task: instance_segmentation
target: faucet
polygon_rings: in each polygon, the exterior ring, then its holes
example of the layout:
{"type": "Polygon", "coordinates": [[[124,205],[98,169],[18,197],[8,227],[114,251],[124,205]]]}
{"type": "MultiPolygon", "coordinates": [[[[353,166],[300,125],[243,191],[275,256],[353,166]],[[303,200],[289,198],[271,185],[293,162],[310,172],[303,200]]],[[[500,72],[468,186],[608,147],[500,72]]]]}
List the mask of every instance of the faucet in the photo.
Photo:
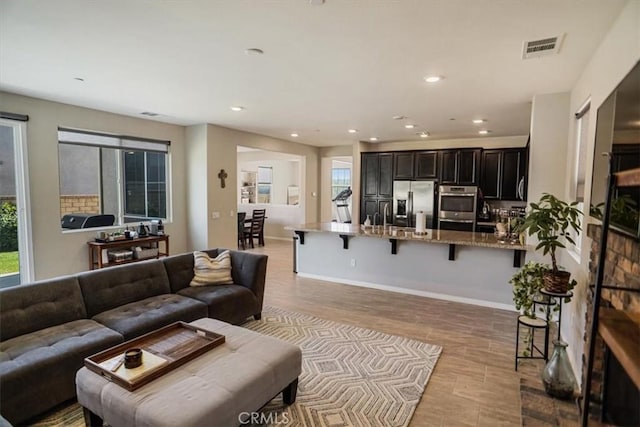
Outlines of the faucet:
{"type": "Polygon", "coordinates": [[[389,207],[389,203],[386,203],[384,207],[383,220],[383,230],[386,230],[387,226],[387,220],[388,214],[387,212],[389,207]]]}
{"type": "Polygon", "coordinates": [[[373,223],[374,229],[377,224],[376,220],[376,216],[379,216],[379,214],[377,211],[373,216],[373,223]]]}

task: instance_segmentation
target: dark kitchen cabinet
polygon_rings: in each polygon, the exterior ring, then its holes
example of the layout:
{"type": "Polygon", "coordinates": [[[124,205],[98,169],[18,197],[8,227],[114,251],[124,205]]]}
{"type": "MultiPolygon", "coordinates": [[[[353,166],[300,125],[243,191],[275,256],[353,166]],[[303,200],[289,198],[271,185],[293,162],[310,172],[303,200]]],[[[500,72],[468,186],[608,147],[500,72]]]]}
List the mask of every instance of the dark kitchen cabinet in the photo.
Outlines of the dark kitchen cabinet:
{"type": "Polygon", "coordinates": [[[394,162],[394,179],[404,180],[405,179],[414,179],[414,152],[397,152],[393,154],[394,162]]]}
{"type": "Polygon", "coordinates": [[[482,154],[480,185],[484,199],[500,199],[500,188],[501,170],[503,155],[502,150],[485,150],[482,154]]]}
{"type": "Polygon", "coordinates": [[[489,150],[483,151],[482,155],[480,187],[485,199],[494,199],[511,201],[522,200],[526,200],[526,179],[528,163],[526,148],[489,150]]]}
{"type": "Polygon", "coordinates": [[[361,169],[362,167],[361,180],[362,195],[365,197],[384,197],[391,198],[393,190],[393,153],[366,153],[362,155],[361,169]]]}
{"type": "Polygon", "coordinates": [[[384,223],[384,214],[385,204],[389,206],[387,210],[387,224],[391,224],[393,220],[393,199],[363,199],[361,206],[361,218],[360,223],[363,224],[368,214],[372,225],[376,222],[376,225],[380,225],[384,223]],[[377,212],[378,216],[375,215],[377,212]]]}
{"type": "Polygon", "coordinates": [[[457,151],[449,150],[439,152],[440,168],[440,184],[457,184],[457,151]]]}
{"type": "Polygon", "coordinates": [[[471,150],[458,150],[458,159],[457,184],[462,185],[478,185],[479,181],[479,174],[481,150],[479,149],[475,149],[471,150]]]}
{"type": "Polygon", "coordinates": [[[380,153],[379,156],[379,175],[378,196],[380,197],[393,198],[393,155],[390,153],[380,153]]]}
{"type": "Polygon", "coordinates": [[[371,216],[373,222],[373,216],[377,211],[382,216],[382,209],[384,209],[384,203],[390,203],[390,209],[392,206],[391,202],[393,197],[393,179],[394,167],[393,153],[363,153],[361,159],[361,202],[360,223],[363,223],[367,214],[371,216]]]}
{"type": "Polygon", "coordinates": [[[439,152],[440,168],[440,183],[447,185],[470,185],[468,186],[478,185],[480,174],[480,161],[481,149],[465,149],[461,150],[444,150],[439,152]]]}
{"type": "Polygon", "coordinates": [[[501,183],[501,200],[521,200],[519,187],[520,185],[520,181],[524,174],[522,170],[523,164],[522,160],[524,155],[524,150],[504,150],[503,155],[503,161],[501,183]]]}
{"type": "Polygon", "coordinates": [[[414,170],[416,179],[437,179],[438,175],[437,171],[438,161],[438,151],[426,151],[424,152],[419,152],[415,153],[415,166],[414,170]]]}

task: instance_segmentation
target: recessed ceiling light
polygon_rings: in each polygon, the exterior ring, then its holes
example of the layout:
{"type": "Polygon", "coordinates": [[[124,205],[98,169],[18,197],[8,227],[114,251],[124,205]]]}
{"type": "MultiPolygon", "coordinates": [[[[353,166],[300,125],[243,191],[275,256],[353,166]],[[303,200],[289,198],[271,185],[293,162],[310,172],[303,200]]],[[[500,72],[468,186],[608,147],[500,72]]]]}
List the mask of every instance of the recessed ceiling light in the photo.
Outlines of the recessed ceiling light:
{"type": "Polygon", "coordinates": [[[471,121],[475,124],[480,124],[485,122],[487,120],[481,119],[475,119],[471,121]]]}
{"type": "Polygon", "coordinates": [[[230,110],[237,112],[244,110],[244,107],[240,106],[233,106],[229,108],[232,109],[230,110]]]}
{"type": "Polygon", "coordinates": [[[357,129],[349,129],[348,132],[349,133],[353,134],[358,132],[357,129]]]}
{"type": "Polygon", "coordinates": [[[265,52],[261,49],[257,48],[249,48],[245,50],[245,54],[250,55],[261,55],[265,52]]]}
{"type": "Polygon", "coordinates": [[[410,129],[412,129],[416,127],[416,125],[412,124],[407,124],[406,123],[405,128],[410,129]]]}
{"type": "Polygon", "coordinates": [[[423,132],[419,133],[419,135],[421,138],[426,138],[430,136],[431,135],[427,132],[423,132]]]}
{"type": "Polygon", "coordinates": [[[428,76],[424,77],[424,80],[429,83],[434,83],[439,81],[443,78],[440,76],[428,76]]]}
{"type": "Polygon", "coordinates": [[[488,134],[492,131],[488,130],[481,130],[477,133],[484,135],[488,134]]]}
{"type": "Polygon", "coordinates": [[[401,115],[395,115],[397,116],[393,116],[394,121],[395,120],[400,120],[405,119],[408,117],[401,115]]]}
{"type": "Polygon", "coordinates": [[[74,80],[82,82],[86,81],[84,79],[84,78],[79,77],[75,77],[74,80]]]}
{"type": "Polygon", "coordinates": [[[295,138],[296,137],[300,136],[297,134],[299,133],[291,133],[290,136],[295,138]]]}
{"type": "Polygon", "coordinates": [[[372,137],[368,139],[373,142],[379,141],[378,140],[378,138],[376,137],[372,137]]]}

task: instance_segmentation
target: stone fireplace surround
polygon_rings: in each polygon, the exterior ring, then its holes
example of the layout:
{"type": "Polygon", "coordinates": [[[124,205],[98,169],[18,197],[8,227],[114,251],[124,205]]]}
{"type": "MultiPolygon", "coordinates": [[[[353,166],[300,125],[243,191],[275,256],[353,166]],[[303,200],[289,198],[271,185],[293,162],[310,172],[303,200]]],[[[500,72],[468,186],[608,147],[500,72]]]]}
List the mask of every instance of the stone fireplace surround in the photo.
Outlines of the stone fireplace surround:
{"type": "MultiPolygon", "coordinates": [[[[640,242],[636,239],[622,234],[611,229],[608,235],[606,258],[603,285],[623,287],[637,289],[639,292],[624,290],[602,289],[601,308],[609,308],[640,316],[640,242]]],[[[595,334],[596,341],[591,388],[591,394],[590,417],[599,421],[603,413],[605,354],[605,344],[600,334],[595,334]]],[[[590,284],[595,284],[602,227],[599,225],[589,224],[587,232],[592,241],[589,268],[590,284]]],[[[588,352],[588,336],[591,326],[593,307],[593,287],[587,293],[586,325],[584,339],[584,344],[582,376],[584,385],[586,382],[586,359],[588,352]]]]}

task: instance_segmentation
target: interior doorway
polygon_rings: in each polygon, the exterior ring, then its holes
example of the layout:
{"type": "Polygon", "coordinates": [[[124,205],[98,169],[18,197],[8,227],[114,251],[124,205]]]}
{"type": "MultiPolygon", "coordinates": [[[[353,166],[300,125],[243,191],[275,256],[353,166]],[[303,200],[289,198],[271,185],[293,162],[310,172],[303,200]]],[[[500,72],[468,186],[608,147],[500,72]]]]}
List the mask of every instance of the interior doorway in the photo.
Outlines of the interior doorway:
{"type": "Polygon", "coordinates": [[[26,139],[26,122],[0,119],[0,287],[7,287],[29,282],[33,280],[33,269],[31,236],[30,209],[27,162],[26,139]]]}

